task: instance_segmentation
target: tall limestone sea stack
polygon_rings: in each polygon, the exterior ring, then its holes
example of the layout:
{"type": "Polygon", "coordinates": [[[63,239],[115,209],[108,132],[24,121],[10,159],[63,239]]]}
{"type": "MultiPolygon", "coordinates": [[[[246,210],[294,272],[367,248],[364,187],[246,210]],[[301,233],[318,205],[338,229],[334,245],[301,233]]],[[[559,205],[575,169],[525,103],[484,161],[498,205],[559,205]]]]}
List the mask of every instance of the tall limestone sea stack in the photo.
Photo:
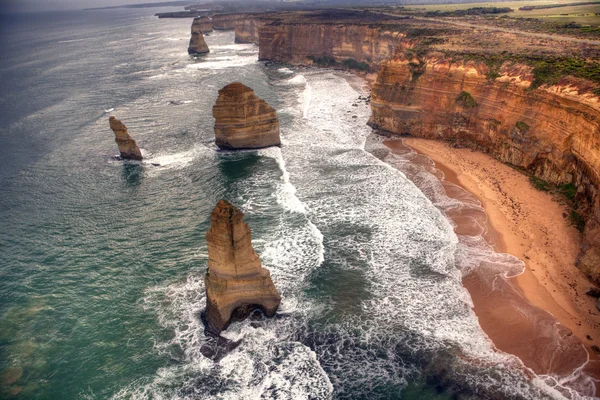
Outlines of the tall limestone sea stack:
{"type": "Polygon", "coordinates": [[[215,137],[217,146],[223,149],[252,149],[280,145],[280,131],[277,113],[269,104],[255,95],[252,89],[238,82],[233,82],[219,91],[219,96],[213,108],[213,115],[216,121],[215,126],[215,137]]]}
{"type": "MultiPolygon", "coordinates": [[[[206,17],[201,17],[199,18],[195,18],[192,24],[191,29],[191,38],[189,43],[188,52],[190,54],[204,54],[209,52],[209,48],[204,39],[203,33],[207,33],[208,26],[206,20],[208,20],[208,24],[210,24],[210,20],[206,17]]],[[[212,31],[212,25],[210,25],[210,31],[212,31]]]]}
{"type": "Polygon", "coordinates": [[[142,155],[141,151],[134,140],[133,140],[129,134],[126,126],[119,120],[116,117],[112,116],[109,119],[110,128],[112,129],[115,135],[115,140],[119,147],[120,155],[123,159],[142,160],[142,155]]]}
{"type": "Polygon", "coordinates": [[[269,318],[274,315],[279,305],[281,298],[271,279],[269,271],[263,267],[259,258],[252,247],[250,227],[243,220],[243,213],[233,205],[221,199],[211,213],[211,226],[206,235],[209,255],[208,268],[205,278],[207,301],[206,311],[203,315],[206,332],[212,335],[219,335],[222,330],[226,329],[231,321],[242,320],[255,310],[260,308],[269,318]]]}

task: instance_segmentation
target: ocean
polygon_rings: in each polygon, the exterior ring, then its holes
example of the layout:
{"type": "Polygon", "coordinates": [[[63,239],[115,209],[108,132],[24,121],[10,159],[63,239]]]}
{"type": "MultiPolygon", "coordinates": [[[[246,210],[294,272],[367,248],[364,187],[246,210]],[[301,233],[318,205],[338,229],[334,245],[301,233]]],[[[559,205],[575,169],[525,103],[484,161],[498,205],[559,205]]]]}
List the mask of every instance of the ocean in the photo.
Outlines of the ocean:
{"type": "Polygon", "coordinates": [[[234,32],[215,32],[206,37],[211,54],[195,58],[187,54],[191,20],[153,18],[158,9],[115,9],[1,16],[0,115],[0,397],[20,399],[507,399],[581,398],[556,377],[534,375],[515,357],[496,350],[480,327],[461,277],[485,258],[506,275],[519,273],[524,266],[518,259],[493,253],[479,238],[458,238],[444,211],[465,205],[447,196],[435,174],[411,163],[415,154],[393,155],[366,124],[370,115],[367,82],[349,73],[325,69],[305,69],[257,61],[258,47],[234,42],[234,32]],[[284,300],[275,319],[249,320],[232,324],[223,336],[243,343],[217,363],[201,355],[200,348],[207,341],[199,315],[205,305],[203,276],[207,266],[206,233],[212,208],[223,197],[242,209],[252,230],[253,244],[284,300]],[[216,151],[211,110],[220,88],[236,80],[249,86],[279,112],[283,146],[255,151],[216,151]],[[143,162],[120,161],[108,119],[111,114],[123,121],[145,155],[143,162]]]}

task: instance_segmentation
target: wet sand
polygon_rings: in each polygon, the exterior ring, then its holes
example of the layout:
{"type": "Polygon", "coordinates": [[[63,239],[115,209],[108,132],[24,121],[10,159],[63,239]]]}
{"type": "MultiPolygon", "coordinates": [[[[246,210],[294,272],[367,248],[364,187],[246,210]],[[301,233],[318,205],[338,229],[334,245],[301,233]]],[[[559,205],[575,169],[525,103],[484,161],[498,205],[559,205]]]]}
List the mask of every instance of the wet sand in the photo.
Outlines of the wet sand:
{"type": "MultiPolygon", "coordinates": [[[[568,386],[590,393],[589,383],[572,373],[589,359],[584,368],[585,374],[600,379],[600,357],[592,349],[592,345],[600,345],[600,314],[595,306],[595,300],[584,293],[592,286],[574,265],[581,239],[577,230],[569,224],[567,206],[546,192],[539,191],[531,185],[527,176],[485,154],[466,149],[451,148],[445,143],[425,139],[405,138],[384,141],[393,152],[406,152],[405,144],[419,153],[427,156],[435,162],[435,168],[430,171],[440,178],[449,197],[461,198],[461,188],[471,193],[481,204],[485,211],[459,211],[448,213],[448,217],[455,223],[457,235],[482,235],[496,252],[513,254],[525,263],[525,271],[516,277],[506,279],[495,274],[485,273],[485,268],[481,268],[466,276],[463,281],[473,300],[475,312],[483,329],[498,349],[518,356],[526,366],[539,374],[550,374],[573,380],[568,386]],[[486,227],[483,232],[473,225],[473,219],[486,227]]],[[[596,381],[596,393],[600,393],[600,387],[596,381]]]]}

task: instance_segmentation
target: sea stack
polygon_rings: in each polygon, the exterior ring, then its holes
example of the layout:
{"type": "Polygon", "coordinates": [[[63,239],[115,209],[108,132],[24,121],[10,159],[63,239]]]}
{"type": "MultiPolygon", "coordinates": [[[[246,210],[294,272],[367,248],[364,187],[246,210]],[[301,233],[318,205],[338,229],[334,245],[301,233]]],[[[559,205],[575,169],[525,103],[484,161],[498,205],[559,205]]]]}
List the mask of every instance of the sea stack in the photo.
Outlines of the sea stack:
{"type": "Polygon", "coordinates": [[[215,126],[215,137],[217,146],[223,149],[252,149],[280,145],[280,131],[277,113],[269,104],[255,95],[252,89],[238,82],[233,82],[219,91],[219,96],[213,108],[213,115],[216,121],[215,126]]]}
{"type": "Polygon", "coordinates": [[[267,317],[273,317],[280,303],[281,298],[271,279],[269,270],[263,268],[259,258],[252,246],[250,229],[243,219],[243,213],[233,205],[224,200],[220,200],[211,214],[211,224],[206,236],[208,247],[208,268],[205,278],[207,305],[203,317],[207,334],[217,335],[228,326],[231,321],[241,320],[245,318],[257,309],[262,310],[267,317]]]}
{"type": "Polygon", "coordinates": [[[208,28],[206,20],[208,20],[208,24],[210,25],[210,31],[212,31],[212,26],[210,20],[206,17],[202,17],[198,18],[195,18],[192,24],[191,31],[191,37],[188,49],[188,54],[204,54],[209,52],[209,49],[204,39],[203,32],[208,28]]]}
{"type": "Polygon", "coordinates": [[[110,128],[112,129],[115,135],[115,140],[118,146],[120,153],[121,158],[126,159],[138,160],[142,160],[142,155],[141,151],[135,142],[128,133],[127,127],[119,120],[116,117],[112,116],[109,119],[110,128]]]}

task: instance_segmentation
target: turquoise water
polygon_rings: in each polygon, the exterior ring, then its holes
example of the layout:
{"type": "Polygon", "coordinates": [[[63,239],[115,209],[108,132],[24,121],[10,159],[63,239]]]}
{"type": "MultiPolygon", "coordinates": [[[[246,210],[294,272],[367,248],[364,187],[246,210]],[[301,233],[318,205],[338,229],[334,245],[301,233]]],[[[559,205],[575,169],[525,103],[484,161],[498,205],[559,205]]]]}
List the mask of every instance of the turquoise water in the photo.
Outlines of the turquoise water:
{"type": "Polygon", "coordinates": [[[368,94],[363,81],[349,74],[327,70],[303,70],[258,62],[255,45],[234,45],[232,32],[218,32],[206,37],[212,53],[197,60],[186,55],[190,20],[158,20],[150,15],[157,10],[112,10],[2,17],[0,152],[0,365],[2,398],[32,399],[179,398],[375,399],[526,398],[560,398],[554,381],[526,374],[518,359],[495,351],[478,325],[457,266],[458,240],[441,212],[404,175],[388,163],[389,154],[367,126],[369,106],[358,98],[368,94]],[[205,303],[203,281],[207,258],[205,240],[210,211],[221,197],[242,208],[252,229],[254,245],[284,298],[276,319],[235,323],[223,335],[243,344],[217,364],[201,356],[200,347],[206,342],[199,316],[205,303]],[[283,147],[257,151],[219,152],[214,147],[211,110],[220,88],[233,81],[244,82],[279,111],[283,147]],[[121,118],[144,152],[145,162],[117,162],[113,135],[108,126],[109,114],[121,118]]]}

